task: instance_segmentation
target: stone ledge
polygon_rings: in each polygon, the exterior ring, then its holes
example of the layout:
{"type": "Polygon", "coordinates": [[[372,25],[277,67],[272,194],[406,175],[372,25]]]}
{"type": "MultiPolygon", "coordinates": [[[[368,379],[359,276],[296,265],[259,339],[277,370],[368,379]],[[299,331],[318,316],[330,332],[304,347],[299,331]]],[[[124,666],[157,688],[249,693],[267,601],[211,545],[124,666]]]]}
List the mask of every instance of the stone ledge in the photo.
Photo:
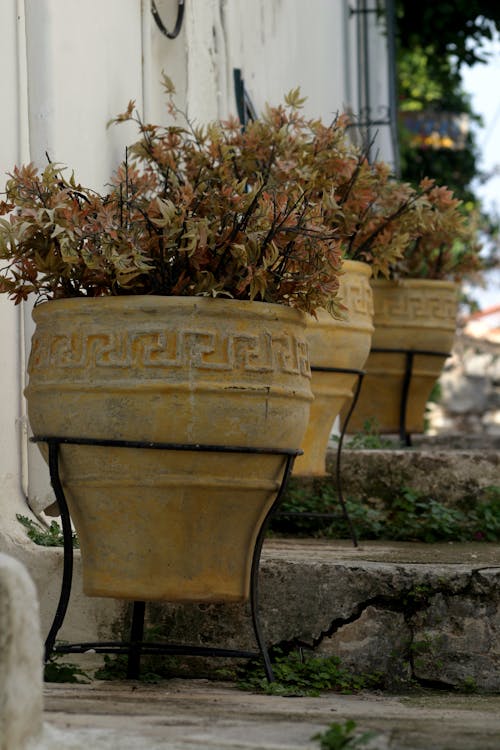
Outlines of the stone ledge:
{"type": "MultiPolygon", "coordinates": [[[[361,499],[369,497],[381,497],[386,498],[406,487],[425,493],[446,504],[453,504],[465,500],[472,501],[482,493],[486,487],[500,485],[500,452],[495,450],[484,451],[427,449],[416,449],[374,450],[343,450],[341,462],[341,475],[344,495],[361,499]]],[[[327,469],[335,480],[336,454],[330,451],[327,456],[327,469]]]]}
{"type": "MultiPolygon", "coordinates": [[[[269,643],[283,646],[300,645],[325,654],[336,654],[356,672],[381,672],[388,688],[414,681],[427,685],[460,688],[470,685],[486,691],[500,692],[500,558],[498,545],[434,545],[370,543],[355,549],[342,542],[273,540],[266,543],[261,567],[261,619],[269,643]]],[[[201,644],[211,643],[233,647],[254,647],[247,609],[240,605],[181,605],[151,604],[149,610],[150,624],[160,628],[172,642],[182,641],[188,632],[201,644]]]]}
{"type": "MultiPolygon", "coordinates": [[[[459,688],[469,685],[485,691],[500,693],[500,544],[418,544],[371,542],[354,549],[348,541],[268,539],[264,546],[260,574],[260,613],[266,640],[271,645],[303,645],[322,653],[337,654],[357,672],[381,672],[388,689],[414,680],[424,685],[459,688]]],[[[162,602],[147,604],[147,625],[156,627],[155,640],[236,648],[256,648],[247,604],[171,604],[162,602]]],[[[125,631],[130,614],[130,604],[112,599],[88,598],[81,593],[80,554],[76,551],[73,593],[61,637],[69,641],[114,640],[125,631]]],[[[61,550],[31,547],[25,563],[37,582],[45,633],[53,615],[62,567],[61,550]],[[47,586],[52,592],[47,600],[47,586]]],[[[203,674],[202,660],[191,660],[187,674],[203,674]]],[[[96,666],[96,656],[82,657],[92,668],[96,666]]],[[[215,666],[222,669],[228,663],[220,658],[215,666]]]]}

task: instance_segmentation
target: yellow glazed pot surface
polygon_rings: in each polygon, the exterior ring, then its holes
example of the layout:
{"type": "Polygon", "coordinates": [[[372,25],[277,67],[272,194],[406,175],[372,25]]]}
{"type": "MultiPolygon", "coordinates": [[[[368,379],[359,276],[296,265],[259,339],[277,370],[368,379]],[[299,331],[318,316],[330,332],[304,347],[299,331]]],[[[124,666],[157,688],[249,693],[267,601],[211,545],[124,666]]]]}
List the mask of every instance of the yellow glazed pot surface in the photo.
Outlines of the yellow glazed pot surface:
{"type": "MultiPolygon", "coordinates": [[[[305,337],[305,315],[282,306],[204,298],[145,296],[58,300],[36,306],[33,315],[36,325],[29,365],[28,410],[33,434],[174,443],[299,449],[307,423],[311,399],[309,362],[305,337]]],[[[81,546],[86,594],[145,600],[220,601],[240,600],[248,598],[251,560],[258,531],[274,499],[281,479],[283,460],[278,456],[75,446],[61,446],[61,476],[81,546]]]]}
{"type": "Polygon", "coordinates": [[[356,370],[362,369],[369,354],[373,329],[373,303],[370,283],[371,267],[367,264],[354,261],[345,261],[340,279],[340,297],[346,309],[345,319],[336,320],[324,310],[319,310],[317,319],[308,316],[307,334],[312,368],[312,389],[314,396],[307,430],[302,445],[304,454],[295,461],[294,474],[306,476],[322,476],[326,474],[325,457],[333,424],[343,405],[350,398],[352,389],[357,379],[357,375],[323,371],[314,368],[332,367],[356,370]]]}
{"type": "MultiPolygon", "coordinates": [[[[455,337],[458,302],[458,286],[452,282],[415,279],[396,281],[372,280],[375,313],[374,318],[375,331],[373,336],[372,349],[402,349],[450,353],[455,337]]],[[[372,350],[366,365],[366,373],[358,402],[349,424],[349,433],[361,431],[368,420],[374,420],[375,427],[386,434],[399,432],[402,391],[406,364],[405,354],[376,352],[372,350]]],[[[425,407],[433,386],[441,372],[446,356],[420,355],[415,354],[406,410],[406,433],[423,432],[425,407]]]]}

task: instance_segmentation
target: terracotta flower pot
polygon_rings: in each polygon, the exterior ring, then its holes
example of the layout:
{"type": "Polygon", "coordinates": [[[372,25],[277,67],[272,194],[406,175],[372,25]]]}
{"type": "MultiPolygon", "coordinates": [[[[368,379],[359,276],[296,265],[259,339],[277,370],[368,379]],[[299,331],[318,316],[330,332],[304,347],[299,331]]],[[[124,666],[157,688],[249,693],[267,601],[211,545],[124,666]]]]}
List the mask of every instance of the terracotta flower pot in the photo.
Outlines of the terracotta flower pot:
{"type": "Polygon", "coordinates": [[[455,335],[458,300],[458,286],[452,282],[415,279],[396,281],[372,280],[375,313],[374,317],[375,331],[373,336],[372,349],[365,368],[366,373],[358,402],[349,424],[349,432],[361,431],[367,420],[375,420],[375,427],[386,434],[399,432],[403,388],[407,369],[407,355],[403,353],[376,352],[375,349],[403,349],[412,352],[418,350],[445,354],[414,354],[405,415],[406,434],[423,432],[425,407],[434,384],[442,369],[447,353],[451,352],[455,335]]]}
{"type": "Polygon", "coordinates": [[[314,396],[307,430],[301,446],[304,454],[295,461],[294,474],[310,476],[322,476],[326,474],[325,457],[333,424],[343,405],[350,397],[353,386],[357,380],[357,375],[324,371],[314,368],[326,368],[331,367],[362,370],[369,353],[373,328],[373,310],[372,293],[369,281],[371,269],[368,264],[347,260],[343,267],[344,272],[340,279],[340,296],[347,309],[346,319],[336,320],[324,310],[319,310],[318,319],[308,316],[307,337],[309,346],[312,371],[311,385],[314,396]]]}
{"type": "MultiPolygon", "coordinates": [[[[36,326],[29,366],[28,409],[34,435],[288,449],[299,449],[307,423],[311,399],[309,362],[305,337],[305,315],[280,305],[203,298],[142,296],[51,301],[34,308],[36,326]]],[[[59,470],[81,547],[85,594],[146,600],[195,601],[242,600],[248,598],[251,562],[257,534],[274,499],[282,476],[283,458],[278,456],[62,445],[59,470]]]]}

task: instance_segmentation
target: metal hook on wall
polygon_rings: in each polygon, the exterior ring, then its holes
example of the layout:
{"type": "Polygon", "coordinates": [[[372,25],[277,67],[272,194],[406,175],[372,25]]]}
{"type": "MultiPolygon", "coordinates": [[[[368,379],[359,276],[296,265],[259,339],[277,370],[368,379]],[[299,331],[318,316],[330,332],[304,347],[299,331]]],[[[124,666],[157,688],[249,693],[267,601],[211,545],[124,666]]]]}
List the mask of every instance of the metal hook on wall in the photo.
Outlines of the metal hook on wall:
{"type": "Polygon", "coordinates": [[[168,31],[163,22],[156,6],[155,0],[151,0],[151,11],[155,21],[161,33],[170,39],[175,39],[178,35],[181,29],[183,21],[185,4],[185,0],[178,0],[177,17],[174,28],[172,32],[168,31]]]}

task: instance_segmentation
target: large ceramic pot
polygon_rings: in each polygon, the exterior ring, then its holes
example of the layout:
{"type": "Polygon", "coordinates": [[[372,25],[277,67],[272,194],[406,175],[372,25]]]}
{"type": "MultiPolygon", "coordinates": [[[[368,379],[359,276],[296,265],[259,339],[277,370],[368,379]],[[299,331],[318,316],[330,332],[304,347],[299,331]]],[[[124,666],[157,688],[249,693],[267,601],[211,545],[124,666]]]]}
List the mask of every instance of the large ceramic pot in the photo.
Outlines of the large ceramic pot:
{"type": "MultiPolygon", "coordinates": [[[[30,424],[35,435],[213,445],[299,449],[307,423],[312,398],[304,314],[279,305],[202,298],[145,296],[135,297],[57,300],[39,305],[32,314],[36,323],[29,365],[28,405],[30,424]]],[[[248,598],[252,556],[256,538],[280,485],[283,468],[282,456],[61,445],[60,474],[81,546],[84,592],[91,595],[144,600],[197,601],[234,601],[248,598]]]]}
{"type": "Polygon", "coordinates": [[[375,420],[374,425],[382,433],[399,433],[402,420],[407,434],[423,432],[425,407],[433,386],[441,372],[447,353],[451,352],[455,336],[458,299],[458,286],[452,282],[432,280],[408,279],[395,282],[382,280],[372,280],[375,313],[374,318],[375,331],[373,337],[372,349],[366,365],[366,373],[358,402],[349,423],[349,432],[361,431],[368,420],[375,420]],[[373,351],[376,349],[402,349],[411,353],[411,377],[408,382],[408,355],[404,353],[373,351]],[[402,397],[406,379],[408,387],[405,413],[402,414],[402,397]],[[432,354],[417,354],[418,349],[432,354]]]}
{"type": "Polygon", "coordinates": [[[324,310],[319,310],[317,319],[308,315],[307,338],[309,346],[312,371],[311,385],[314,396],[308,426],[302,445],[303,454],[295,461],[294,474],[306,476],[322,476],[326,474],[325,459],[333,424],[343,405],[350,397],[357,378],[356,374],[333,372],[321,368],[362,369],[369,354],[373,329],[373,304],[370,283],[371,267],[367,264],[355,261],[345,261],[340,279],[340,298],[347,310],[344,319],[336,320],[324,310]]]}

